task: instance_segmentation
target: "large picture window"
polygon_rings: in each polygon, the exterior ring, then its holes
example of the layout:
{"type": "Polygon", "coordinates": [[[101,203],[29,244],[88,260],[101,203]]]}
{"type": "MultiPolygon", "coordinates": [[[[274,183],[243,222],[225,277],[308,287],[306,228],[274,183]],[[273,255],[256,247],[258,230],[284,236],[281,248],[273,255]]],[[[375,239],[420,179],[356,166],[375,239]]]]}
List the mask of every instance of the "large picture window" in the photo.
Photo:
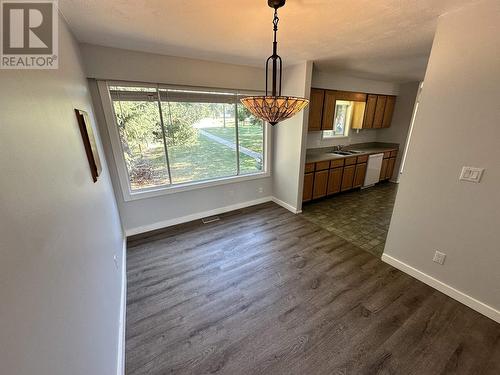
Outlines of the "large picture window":
{"type": "Polygon", "coordinates": [[[172,187],[245,175],[260,174],[265,172],[265,124],[250,113],[239,101],[241,97],[249,94],[228,90],[224,91],[160,86],[118,85],[108,85],[114,121],[127,174],[130,193],[145,191],[162,187],[172,187]]]}

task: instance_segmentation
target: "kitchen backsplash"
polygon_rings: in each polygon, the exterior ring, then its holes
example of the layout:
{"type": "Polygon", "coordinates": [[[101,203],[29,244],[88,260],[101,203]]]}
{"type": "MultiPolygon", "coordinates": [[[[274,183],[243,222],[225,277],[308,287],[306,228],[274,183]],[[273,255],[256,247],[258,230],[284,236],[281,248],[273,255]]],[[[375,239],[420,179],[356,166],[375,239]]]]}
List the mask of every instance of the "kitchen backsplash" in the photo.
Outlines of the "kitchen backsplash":
{"type": "Polygon", "coordinates": [[[307,137],[307,149],[316,148],[327,147],[339,145],[345,145],[357,143],[375,142],[377,139],[377,134],[378,130],[374,130],[370,129],[360,130],[358,134],[356,131],[351,129],[348,137],[336,138],[328,138],[322,139],[322,131],[314,132],[308,132],[307,137]]]}

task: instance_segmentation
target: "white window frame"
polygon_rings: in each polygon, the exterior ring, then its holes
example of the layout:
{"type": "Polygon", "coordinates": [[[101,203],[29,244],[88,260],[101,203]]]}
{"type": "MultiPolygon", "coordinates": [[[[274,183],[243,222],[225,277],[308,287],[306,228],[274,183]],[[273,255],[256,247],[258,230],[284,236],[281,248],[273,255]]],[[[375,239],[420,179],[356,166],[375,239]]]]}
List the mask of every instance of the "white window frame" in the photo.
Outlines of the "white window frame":
{"type": "Polygon", "coordinates": [[[334,130],[326,130],[322,131],[322,139],[332,139],[347,138],[349,137],[349,133],[352,123],[352,113],[353,109],[352,106],[352,102],[343,100],[337,100],[335,104],[335,111],[334,115],[333,120],[335,123],[336,113],[336,108],[337,102],[348,103],[350,103],[351,108],[350,108],[346,122],[344,126],[344,133],[341,135],[329,134],[334,132],[332,131],[334,130]]]}
{"type": "MultiPolygon", "coordinates": [[[[233,176],[216,178],[208,180],[189,182],[180,184],[156,186],[135,191],[131,189],[129,174],[127,169],[115,115],[109,90],[109,86],[129,86],[152,87],[156,88],[167,87],[192,90],[195,89],[204,89],[212,91],[226,91],[228,90],[200,87],[179,86],[136,82],[112,81],[105,81],[99,80],[97,83],[110,141],[119,181],[124,201],[130,201],[154,197],[187,191],[252,180],[270,177],[271,173],[271,165],[270,161],[271,149],[271,129],[267,122],[264,123],[263,146],[263,171],[233,176]]],[[[262,92],[229,89],[229,91],[238,92],[250,95],[260,95],[262,92]]]]}

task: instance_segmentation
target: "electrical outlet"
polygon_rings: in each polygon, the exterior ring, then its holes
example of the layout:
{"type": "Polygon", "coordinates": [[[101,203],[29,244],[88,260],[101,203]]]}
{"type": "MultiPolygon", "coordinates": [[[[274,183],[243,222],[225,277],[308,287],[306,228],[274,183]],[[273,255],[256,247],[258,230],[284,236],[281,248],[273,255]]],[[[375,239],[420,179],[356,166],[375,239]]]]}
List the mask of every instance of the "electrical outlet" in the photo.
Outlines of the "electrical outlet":
{"type": "Polygon", "coordinates": [[[446,257],[446,254],[438,251],[435,251],[434,258],[433,256],[433,261],[441,265],[443,265],[446,257]]]}
{"type": "Polygon", "coordinates": [[[263,187],[259,187],[258,189],[258,193],[263,193],[263,187]]]}
{"type": "Polygon", "coordinates": [[[113,258],[115,265],[116,269],[119,269],[118,260],[118,258],[116,254],[115,255],[114,253],[113,258]]]}

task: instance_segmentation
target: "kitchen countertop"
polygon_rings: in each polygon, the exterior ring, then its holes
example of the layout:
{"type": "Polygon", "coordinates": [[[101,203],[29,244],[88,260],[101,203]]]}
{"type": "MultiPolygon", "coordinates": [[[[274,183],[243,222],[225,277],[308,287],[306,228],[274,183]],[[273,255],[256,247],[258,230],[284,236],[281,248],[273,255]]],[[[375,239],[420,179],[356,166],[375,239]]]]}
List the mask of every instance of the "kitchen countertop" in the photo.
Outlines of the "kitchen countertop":
{"type": "Polygon", "coordinates": [[[363,151],[357,154],[349,155],[338,155],[332,153],[334,146],[330,147],[317,149],[308,149],[306,153],[306,163],[311,163],[329,160],[346,158],[350,157],[355,156],[367,155],[381,153],[400,149],[398,144],[375,144],[366,144],[352,145],[345,147],[346,150],[350,150],[363,151]]]}

